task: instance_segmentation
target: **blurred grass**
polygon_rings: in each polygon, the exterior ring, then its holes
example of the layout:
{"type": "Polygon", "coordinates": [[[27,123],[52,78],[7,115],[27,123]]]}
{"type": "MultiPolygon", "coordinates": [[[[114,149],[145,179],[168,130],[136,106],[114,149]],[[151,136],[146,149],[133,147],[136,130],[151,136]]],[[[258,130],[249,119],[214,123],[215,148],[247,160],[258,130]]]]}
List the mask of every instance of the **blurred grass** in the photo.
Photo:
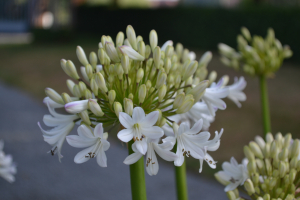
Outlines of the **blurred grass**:
{"type": "MultiPolygon", "coordinates": [[[[80,65],[76,57],[76,43],[62,44],[53,43],[37,44],[17,46],[0,46],[0,79],[6,83],[20,88],[41,100],[45,95],[43,90],[47,87],[51,87],[60,93],[68,91],[65,82],[68,77],[61,69],[60,64],[60,58],[69,59],[73,61],[78,69],[80,65]]],[[[247,101],[242,103],[242,108],[239,109],[235,104],[226,99],[227,109],[223,111],[219,110],[215,121],[209,130],[212,134],[217,130],[224,128],[224,132],[219,150],[210,153],[215,160],[219,161],[218,168],[220,170],[222,161],[228,161],[232,155],[240,162],[243,157],[243,146],[253,139],[255,135],[262,135],[262,124],[258,83],[257,78],[246,77],[248,84],[245,90],[247,97],[247,101]]],[[[273,134],[280,131],[284,134],[290,132],[296,137],[300,138],[300,128],[299,124],[300,114],[300,68],[291,63],[285,63],[283,67],[276,73],[276,78],[268,80],[272,128],[273,134]]],[[[214,57],[208,68],[209,71],[216,70],[219,78],[225,74],[229,74],[232,84],[234,76],[240,76],[244,74],[235,71],[224,66],[220,63],[217,52],[214,52],[214,57]]],[[[93,51],[97,52],[97,42],[87,41],[89,42],[77,41],[84,49],[86,53],[93,51]]],[[[194,172],[198,172],[199,165],[199,161],[194,159],[188,159],[188,166],[194,172]]],[[[209,168],[205,162],[203,175],[207,174],[211,175],[217,171],[209,168]]],[[[203,51],[196,51],[198,60],[203,51]]]]}

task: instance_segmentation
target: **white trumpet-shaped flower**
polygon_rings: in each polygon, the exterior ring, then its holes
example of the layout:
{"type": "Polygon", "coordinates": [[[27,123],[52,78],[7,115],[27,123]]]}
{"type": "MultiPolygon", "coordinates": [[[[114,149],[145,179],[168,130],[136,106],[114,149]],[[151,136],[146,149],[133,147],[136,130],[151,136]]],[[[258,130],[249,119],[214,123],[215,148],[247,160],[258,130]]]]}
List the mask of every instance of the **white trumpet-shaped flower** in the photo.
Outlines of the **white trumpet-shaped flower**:
{"type": "Polygon", "coordinates": [[[247,83],[244,78],[245,77],[240,77],[239,80],[236,76],[235,79],[235,83],[229,86],[228,85],[229,93],[227,97],[231,100],[239,107],[241,107],[241,105],[240,101],[244,101],[246,100],[246,96],[244,92],[243,91],[247,84],[247,83]]]}
{"type": "Polygon", "coordinates": [[[130,46],[122,45],[124,46],[120,46],[119,48],[122,53],[128,55],[128,57],[134,60],[136,60],[143,61],[145,58],[137,52],[131,47],[130,46]]]}
{"type": "Polygon", "coordinates": [[[227,97],[229,93],[229,89],[225,87],[222,88],[223,84],[223,78],[216,84],[212,84],[210,88],[207,88],[204,94],[203,99],[204,101],[207,105],[211,115],[214,116],[215,116],[215,107],[222,110],[226,109],[226,103],[222,100],[220,99],[227,97]]]}
{"type": "Polygon", "coordinates": [[[124,126],[125,129],[121,130],[117,135],[120,140],[124,142],[128,142],[132,139],[136,140],[135,141],[136,147],[139,152],[145,155],[145,154],[147,150],[147,141],[145,140],[145,136],[150,138],[153,139],[157,139],[163,136],[163,130],[159,127],[154,125],[157,121],[159,116],[159,112],[158,111],[154,111],[145,116],[145,114],[144,110],[140,107],[135,107],[133,110],[132,119],[127,113],[121,112],[119,114],[119,119],[120,123],[124,126]]]}
{"type": "MultiPolygon", "coordinates": [[[[148,143],[146,158],[146,169],[147,173],[151,176],[157,174],[159,169],[158,161],[156,155],[157,154],[163,159],[167,161],[174,161],[177,157],[177,155],[170,151],[173,149],[174,143],[168,142],[170,141],[165,141],[161,144],[158,144],[159,139],[153,139],[147,138],[147,145],[148,143]]],[[[138,161],[143,155],[137,150],[135,142],[132,146],[134,153],[128,156],[124,161],[125,164],[129,165],[134,163],[138,161]]]]}
{"type": "Polygon", "coordinates": [[[84,125],[79,126],[78,129],[78,136],[76,135],[70,135],[66,137],[68,143],[72,146],[78,148],[87,148],[77,153],[77,154],[74,159],[74,162],[78,164],[83,163],[87,161],[92,158],[96,158],[98,165],[102,167],[107,167],[107,158],[105,152],[109,149],[110,145],[110,144],[107,140],[108,135],[107,133],[103,133],[103,130],[102,123],[98,123],[93,131],[91,129],[84,125]]]}
{"type": "Polygon", "coordinates": [[[5,155],[4,151],[3,153],[4,142],[1,140],[0,141],[0,176],[6,180],[11,183],[15,181],[14,173],[15,175],[17,171],[16,166],[13,162],[12,156],[10,155],[5,155]]]}
{"type": "Polygon", "coordinates": [[[76,115],[68,115],[58,114],[52,106],[51,108],[49,103],[47,103],[48,109],[51,115],[44,115],[43,120],[44,124],[48,126],[53,128],[47,131],[42,128],[39,122],[38,121],[38,125],[43,133],[44,141],[53,146],[53,148],[48,153],[52,152],[50,153],[53,155],[57,153],[59,158],[59,161],[62,157],[61,152],[62,146],[66,136],[70,133],[73,128],[75,124],[74,120],[76,120],[80,118],[76,115]]]}
{"type": "Polygon", "coordinates": [[[243,164],[238,164],[234,157],[233,156],[230,160],[230,164],[229,162],[224,162],[222,165],[223,171],[221,171],[217,172],[216,176],[223,182],[229,184],[224,188],[225,192],[227,192],[233,190],[239,186],[239,185],[243,185],[246,180],[249,176],[248,174],[247,167],[243,164]]]}

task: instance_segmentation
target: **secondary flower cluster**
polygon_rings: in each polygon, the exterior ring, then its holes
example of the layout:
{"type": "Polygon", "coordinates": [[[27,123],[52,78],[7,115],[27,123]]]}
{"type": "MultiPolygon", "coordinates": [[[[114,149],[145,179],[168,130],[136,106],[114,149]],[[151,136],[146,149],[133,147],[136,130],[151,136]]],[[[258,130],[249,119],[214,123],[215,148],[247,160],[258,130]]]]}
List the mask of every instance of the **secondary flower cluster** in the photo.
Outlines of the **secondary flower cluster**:
{"type": "Polygon", "coordinates": [[[10,155],[5,155],[5,153],[3,152],[4,144],[4,143],[1,139],[0,142],[0,176],[6,180],[11,183],[15,181],[14,173],[15,175],[17,171],[16,166],[13,162],[12,156],[10,155]]]}
{"type": "Polygon", "coordinates": [[[147,172],[151,175],[157,174],[158,166],[155,152],[166,161],[174,161],[176,166],[182,165],[185,156],[191,156],[200,160],[201,167],[204,159],[211,167],[215,168],[215,162],[206,151],[216,151],[220,144],[220,138],[223,131],[217,132],[215,138],[209,141],[210,133],[206,131],[200,132],[202,128],[206,130],[214,119],[217,109],[225,110],[227,104],[221,99],[228,97],[240,107],[240,101],[246,100],[246,95],[241,91],[246,87],[246,82],[242,76],[233,85],[227,86],[229,80],[228,76],[224,76],[216,83],[217,74],[213,71],[205,81],[208,73],[206,68],[212,57],[210,52],[205,53],[199,61],[195,61],[195,53],[185,49],[179,42],[174,49],[172,40],[165,42],[161,47],[157,46],[158,40],[156,31],[152,30],[149,37],[150,45],[145,44],[142,37],[136,35],[131,25],[126,28],[126,39],[122,31],[118,33],[115,41],[109,36],[102,35],[99,45],[98,53],[91,52],[88,59],[83,49],[78,46],[76,51],[79,61],[84,66],[80,68],[82,79],[78,73],[73,61],[61,59],[61,66],[67,75],[76,81],[68,79],[67,84],[71,94],[64,93],[60,95],[50,87],[45,90],[47,97],[43,101],[48,107],[50,115],[45,115],[43,120],[46,125],[54,128],[45,131],[38,122],[45,141],[54,147],[49,151],[53,155],[57,153],[60,161],[62,157],[61,151],[65,138],[71,146],[78,148],[86,148],[76,155],[74,161],[81,164],[92,158],[96,158],[99,165],[103,167],[108,166],[105,152],[110,146],[107,138],[113,126],[121,125],[118,137],[121,141],[126,142],[134,141],[132,148],[134,152],[125,159],[124,164],[132,164],[146,154],[146,159],[147,172]],[[78,135],[68,135],[76,124],[80,125],[78,129],[78,135]],[[64,108],[69,114],[58,113],[55,109],[64,108]],[[177,142],[177,149],[176,154],[170,151],[177,142]],[[104,128],[108,132],[104,134],[104,128]]]}
{"type": "Polygon", "coordinates": [[[253,141],[244,147],[244,153],[246,157],[242,164],[238,164],[236,160],[232,157],[230,163],[226,162],[222,165],[223,170],[215,174],[216,179],[225,186],[225,191],[230,200],[242,199],[244,198],[239,197],[239,193],[237,188],[239,185],[243,185],[251,199],[262,200],[280,199],[285,200],[293,200],[300,197],[300,143],[298,139],[294,140],[292,139],[291,134],[286,134],[284,138],[281,133],[277,133],[274,140],[272,133],[268,133],[265,140],[259,136],[255,136],[255,142],[253,141]]]}
{"type": "Polygon", "coordinates": [[[292,56],[293,53],[287,45],[283,46],[279,40],[275,38],[275,34],[273,29],[269,28],[267,35],[265,39],[263,37],[254,35],[252,38],[248,29],[244,27],[241,28],[242,35],[237,35],[238,51],[232,48],[225,44],[221,43],[218,46],[220,52],[222,56],[221,59],[222,63],[235,69],[239,69],[241,65],[245,73],[252,75],[263,75],[272,76],[274,72],[278,70],[282,64],[283,60],[292,56]]]}

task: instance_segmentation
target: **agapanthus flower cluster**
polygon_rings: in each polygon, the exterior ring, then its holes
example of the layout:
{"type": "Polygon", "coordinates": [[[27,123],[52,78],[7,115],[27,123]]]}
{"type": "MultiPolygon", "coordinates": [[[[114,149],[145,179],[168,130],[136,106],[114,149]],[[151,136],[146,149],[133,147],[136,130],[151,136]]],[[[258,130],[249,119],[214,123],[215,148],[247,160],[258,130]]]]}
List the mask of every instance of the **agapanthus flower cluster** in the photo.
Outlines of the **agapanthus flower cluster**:
{"type": "Polygon", "coordinates": [[[247,197],[240,197],[237,187],[240,185],[244,186],[245,191],[246,191],[251,199],[260,200],[291,200],[300,199],[300,143],[298,139],[293,140],[291,134],[287,134],[283,137],[281,133],[276,133],[275,139],[271,133],[268,133],[265,140],[259,136],[255,136],[255,141],[251,141],[248,146],[247,144],[244,148],[245,159],[243,160],[242,164],[238,164],[236,160],[232,157],[230,163],[224,162],[222,166],[223,170],[215,174],[216,179],[225,186],[225,191],[230,200],[243,199],[250,199],[247,197]]]}
{"type": "Polygon", "coordinates": [[[15,175],[17,171],[15,163],[13,163],[13,160],[11,155],[5,155],[4,150],[3,152],[4,145],[4,141],[0,140],[0,177],[4,178],[7,181],[11,183],[15,181],[14,173],[15,175]]]}
{"type": "Polygon", "coordinates": [[[260,36],[254,35],[252,38],[248,29],[242,26],[241,31],[242,34],[237,36],[238,49],[237,51],[233,48],[225,44],[221,43],[218,45],[219,51],[222,56],[221,59],[222,63],[237,70],[241,67],[243,68],[244,72],[250,75],[254,75],[261,76],[259,75],[273,76],[273,73],[279,69],[284,59],[291,57],[293,53],[288,45],[283,46],[279,40],[275,38],[275,34],[273,29],[269,27],[266,39],[260,36]]]}
{"type": "Polygon", "coordinates": [[[212,57],[210,52],[205,53],[197,63],[195,53],[183,48],[182,44],[178,43],[174,49],[173,41],[167,41],[159,48],[156,30],[152,30],[149,37],[150,45],[146,45],[141,35],[137,36],[132,26],[128,26],[126,30],[126,39],[122,31],[118,33],[114,42],[110,36],[102,36],[97,53],[91,52],[88,59],[83,49],[78,46],[76,51],[79,61],[83,65],[80,69],[82,77],[80,77],[74,64],[71,60],[61,60],[61,66],[65,73],[72,78],[67,80],[67,85],[70,91],[70,95],[66,93],[59,94],[51,88],[46,88],[46,97],[43,102],[48,106],[50,115],[45,115],[43,120],[46,125],[54,128],[45,131],[38,122],[45,141],[54,147],[49,152],[53,155],[57,153],[60,161],[62,146],[65,140],[72,146],[78,148],[85,148],[76,155],[74,161],[81,164],[94,157],[102,168],[107,166],[107,159],[105,153],[109,148],[108,135],[113,133],[111,128],[120,125],[120,130],[116,135],[121,141],[126,142],[134,141],[132,148],[134,152],[125,159],[124,164],[132,164],[139,160],[142,156],[146,154],[146,166],[148,174],[155,175],[158,171],[158,166],[156,154],[165,160],[174,162],[176,166],[182,165],[185,156],[191,156],[200,160],[201,167],[204,159],[211,167],[215,168],[215,162],[206,151],[216,151],[220,144],[220,138],[223,131],[217,132],[214,138],[209,141],[210,133],[201,129],[206,130],[214,119],[217,109],[225,110],[227,104],[221,99],[228,97],[240,106],[239,101],[244,101],[246,97],[242,90],[246,87],[246,83],[243,77],[237,79],[233,85],[227,86],[229,78],[225,76],[215,83],[217,76],[216,72],[212,72],[206,81],[207,72],[206,68],[212,57]],[[77,123],[78,125],[78,135],[68,135],[77,123]],[[68,114],[59,113],[56,109],[64,107],[68,114]],[[177,143],[177,153],[172,152],[173,146],[177,143]]]}

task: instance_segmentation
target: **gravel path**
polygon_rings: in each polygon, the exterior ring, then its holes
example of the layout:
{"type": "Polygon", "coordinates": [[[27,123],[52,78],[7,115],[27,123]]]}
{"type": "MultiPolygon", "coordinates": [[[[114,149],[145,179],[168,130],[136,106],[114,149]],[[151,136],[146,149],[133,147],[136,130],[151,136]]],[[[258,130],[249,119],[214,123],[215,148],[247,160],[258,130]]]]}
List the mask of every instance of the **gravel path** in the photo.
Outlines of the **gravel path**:
{"type": "MultiPolygon", "coordinates": [[[[7,200],[15,199],[30,200],[58,199],[63,200],[91,200],[95,199],[112,200],[131,200],[131,195],[129,173],[129,167],[122,163],[127,154],[126,146],[122,146],[118,141],[112,139],[110,148],[107,152],[108,164],[108,168],[102,168],[98,166],[95,160],[91,160],[83,164],[75,164],[72,159],[80,149],[74,148],[65,143],[62,152],[64,156],[60,164],[56,155],[53,157],[46,153],[51,147],[43,141],[42,134],[37,125],[37,121],[41,121],[44,114],[48,113],[47,108],[35,99],[14,88],[7,86],[0,82],[0,122],[0,139],[4,139],[5,143],[4,151],[8,154],[12,154],[15,161],[18,167],[18,172],[16,176],[16,182],[10,184],[0,178],[0,200],[7,200]]],[[[176,199],[173,167],[162,160],[158,174],[151,177],[146,173],[147,191],[148,200],[172,200],[176,199]]],[[[189,194],[190,200],[222,199],[226,199],[226,196],[221,185],[212,180],[206,179],[200,174],[190,173],[188,176],[189,194]]],[[[77,134],[74,130],[71,134],[77,134]]]]}

